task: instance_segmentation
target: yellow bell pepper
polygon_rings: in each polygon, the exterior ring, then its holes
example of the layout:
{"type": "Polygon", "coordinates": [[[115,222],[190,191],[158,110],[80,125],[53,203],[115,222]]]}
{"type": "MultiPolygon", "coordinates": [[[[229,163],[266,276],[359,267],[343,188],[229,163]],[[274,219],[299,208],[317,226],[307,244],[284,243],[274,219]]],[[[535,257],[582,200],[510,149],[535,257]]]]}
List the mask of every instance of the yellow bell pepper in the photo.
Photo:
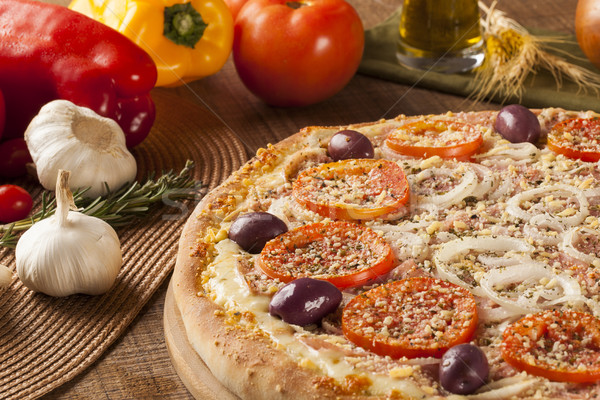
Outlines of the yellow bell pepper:
{"type": "Polygon", "coordinates": [[[157,66],[158,76],[156,86],[175,86],[211,75],[219,71],[227,60],[231,51],[233,39],[233,19],[227,6],[223,0],[74,0],[70,3],[69,8],[84,14],[122,33],[146,51],[152,58],[157,66]]]}

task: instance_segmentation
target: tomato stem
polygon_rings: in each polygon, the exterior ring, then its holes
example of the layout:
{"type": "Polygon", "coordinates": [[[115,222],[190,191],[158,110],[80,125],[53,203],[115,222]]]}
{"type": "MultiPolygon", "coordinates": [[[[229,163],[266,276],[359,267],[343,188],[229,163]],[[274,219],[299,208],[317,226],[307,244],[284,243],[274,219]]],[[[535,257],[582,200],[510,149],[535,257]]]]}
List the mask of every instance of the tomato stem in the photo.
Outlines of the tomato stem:
{"type": "Polygon", "coordinates": [[[287,6],[293,9],[298,9],[303,7],[306,5],[302,2],[298,1],[288,1],[290,2],[286,2],[286,6],[287,6]]]}

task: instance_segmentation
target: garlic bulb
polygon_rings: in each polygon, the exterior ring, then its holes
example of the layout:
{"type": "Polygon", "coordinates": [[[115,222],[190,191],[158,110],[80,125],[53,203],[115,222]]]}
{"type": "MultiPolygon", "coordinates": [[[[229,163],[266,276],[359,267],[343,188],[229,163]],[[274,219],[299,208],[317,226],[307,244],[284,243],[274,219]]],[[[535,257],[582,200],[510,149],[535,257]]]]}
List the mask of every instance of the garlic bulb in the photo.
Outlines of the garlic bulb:
{"type": "Polygon", "coordinates": [[[25,132],[25,139],[37,171],[39,181],[47,190],[53,190],[56,182],[59,169],[73,171],[70,184],[72,190],[90,187],[84,196],[93,198],[107,193],[106,184],[112,190],[116,190],[126,183],[134,181],[137,171],[136,161],[125,145],[125,136],[121,128],[114,120],[100,116],[90,109],[78,106],[66,100],[55,100],[45,105],[33,119],[25,132]]]}
{"type": "Polygon", "coordinates": [[[3,288],[9,286],[12,281],[12,272],[9,268],[4,265],[0,264],[0,288],[3,288]]]}
{"type": "Polygon", "coordinates": [[[122,264],[122,256],[119,239],[113,228],[103,220],[74,211],[69,211],[70,206],[74,208],[72,195],[68,187],[69,172],[60,170],[56,187],[56,200],[57,208],[54,215],[36,223],[23,234],[17,244],[15,253],[17,274],[25,286],[37,292],[41,292],[53,296],[65,296],[77,293],[94,295],[103,293],[109,290],[116,279],[122,264]]]}

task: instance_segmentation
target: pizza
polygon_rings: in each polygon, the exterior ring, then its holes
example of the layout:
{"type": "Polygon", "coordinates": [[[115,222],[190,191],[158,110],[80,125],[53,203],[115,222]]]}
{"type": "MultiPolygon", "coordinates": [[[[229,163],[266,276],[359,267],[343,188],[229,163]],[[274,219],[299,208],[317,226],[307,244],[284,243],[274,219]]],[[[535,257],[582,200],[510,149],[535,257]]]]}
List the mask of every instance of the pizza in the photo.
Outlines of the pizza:
{"type": "Polygon", "coordinates": [[[267,146],[201,201],[184,227],[172,282],[174,298],[190,345],[224,386],[242,399],[437,399],[449,398],[498,399],[522,398],[591,399],[600,394],[600,119],[597,114],[552,108],[531,110],[513,104],[498,111],[459,112],[440,115],[403,116],[374,122],[333,127],[308,127],[276,144],[267,146]]]}

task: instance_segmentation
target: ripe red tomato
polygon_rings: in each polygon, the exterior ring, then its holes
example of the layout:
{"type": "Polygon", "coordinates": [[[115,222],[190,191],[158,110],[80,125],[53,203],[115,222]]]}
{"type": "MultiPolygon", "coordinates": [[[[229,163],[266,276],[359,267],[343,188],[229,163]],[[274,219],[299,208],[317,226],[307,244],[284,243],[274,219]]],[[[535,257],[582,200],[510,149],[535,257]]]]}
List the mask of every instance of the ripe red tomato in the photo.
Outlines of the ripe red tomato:
{"type": "Polygon", "coordinates": [[[27,171],[26,166],[27,163],[32,163],[32,159],[28,150],[26,142],[23,138],[18,138],[12,139],[0,143],[0,177],[13,178],[20,176],[25,175],[27,171]]]}
{"type": "Polygon", "coordinates": [[[333,96],[345,86],[357,71],[362,56],[364,45],[364,29],[360,18],[352,6],[342,0],[289,1],[283,0],[249,0],[240,11],[235,22],[233,50],[234,63],[241,79],[248,89],[267,103],[276,106],[303,106],[319,102],[333,96]]]}
{"type": "Polygon", "coordinates": [[[361,159],[350,159],[331,163],[321,164],[320,166],[303,170],[293,185],[293,196],[300,204],[324,217],[335,219],[358,220],[370,220],[393,213],[398,213],[409,199],[409,185],[403,170],[397,163],[385,160],[361,159]],[[323,182],[335,181],[336,185],[332,188],[323,182]],[[347,197],[349,193],[353,194],[347,197]]]}
{"type": "Polygon", "coordinates": [[[520,370],[555,381],[586,383],[600,381],[600,355],[597,350],[600,342],[600,320],[592,315],[586,313],[568,310],[559,311],[547,310],[536,314],[529,314],[508,326],[504,331],[501,352],[505,361],[520,370]]]}
{"type": "Polygon", "coordinates": [[[7,184],[0,186],[0,223],[11,223],[26,218],[31,210],[33,203],[31,195],[24,189],[16,185],[7,184]]]}
{"type": "Polygon", "coordinates": [[[224,0],[228,7],[232,15],[234,22],[239,12],[242,7],[248,0],[224,0]]]}
{"type": "Polygon", "coordinates": [[[342,328],[346,338],[356,344],[377,354],[394,358],[441,357],[445,351],[456,345],[468,342],[476,330],[478,321],[476,300],[468,290],[446,281],[427,277],[415,277],[397,281],[392,281],[356,296],[344,307],[342,318],[342,328]],[[452,315],[447,319],[441,315],[448,315],[452,315]]]}
{"type": "Polygon", "coordinates": [[[375,280],[380,276],[389,272],[395,266],[395,259],[392,248],[374,231],[365,226],[343,221],[334,221],[330,222],[318,222],[301,226],[282,234],[266,243],[255,264],[268,276],[286,283],[301,277],[309,277],[328,281],[339,288],[345,288],[359,286],[375,280]]]}
{"type": "Polygon", "coordinates": [[[594,118],[589,119],[583,118],[571,118],[554,125],[548,134],[547,139],[547,147],[555,153],[560,154],[573,159],[578,159],[589,162],[596,162],[600,160],[600,147],[597,138],[600,131],[600,119],[594,118]]]}
{"type": "Polygon", "coordinates": [[[405,124],[388,135],[385,143],[393,150],[404,155],[427,158],[437,154],[440,158],[466,160],[479,149],[483,141],[482,129],[477,126],[456,121],[448,121],[443,119],[419,120],[405,124]]]}

